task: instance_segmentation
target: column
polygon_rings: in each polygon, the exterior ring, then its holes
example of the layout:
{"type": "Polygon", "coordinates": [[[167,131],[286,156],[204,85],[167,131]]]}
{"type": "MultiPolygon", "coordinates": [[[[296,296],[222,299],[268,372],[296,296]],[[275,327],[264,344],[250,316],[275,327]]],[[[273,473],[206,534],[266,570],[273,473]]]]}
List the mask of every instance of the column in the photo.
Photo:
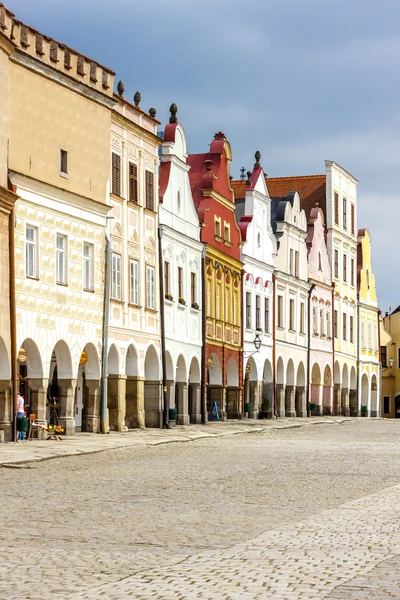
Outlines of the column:
{"type": "Polygon", "coordinates": [[[292,385],[288,386],[289,385],[286,385],[285,396],[285,416],[288,417],[296,417],[295,403],[295,399],[296,387],[292,385]]]}
{"type": "Polygon", "coordinates": [[[339,417],[342,413],[342,388],[340,384],[334,384],[334,395],[333,410],[333,414],[339,417]]]}
{"type": "MultiPolygon", "coordinates": [[[[175,403],[175,384],[174,380],[167,380],[166,383],[167,391],[166,389],[167,403],[168,409],[174,409],[176,408],[175,403]]],[[[177,423],[174,421],[169,420],[171,425],[175,425],[177,423]]]]}
{"type": "Polygon", "coordinates": [[[189,424],[188,403],[188,387],[186,382],[176,382],[177,394],[177,406],[178,410],[177,419],[178,424],[185,425],[189,424]]]}
{"type": "Polygon", "coordinates": [[[58,382],[60,398],[59,399],[60,409],[59,418],[60,424],[64,429],[65,435],[73,435],[75,432],[75,400],[76,380],[68,379],[59,379],[58,382]]]}
{"type": "Polygon", "coordinates": [[[306,388],[303,386],[297,386],[296,388],[296,392],[298,396],[298,409],[297,416],[303,418],[307,417],[307,407],[306,388]]]}
{"type": "Polygon", "coordinates": [[[350,415],[349,402],[349,389],[347,388],[342,388],[342,415],[344,416],[348,416],[350,415]]]}
{"type": "Polygon", "coordinates": [[[190,417],[190,423],[195,424],[201,424],[202,417],[201,412],[201,387],[200,383],[190,383],[191,402],[190,417]]]}
{"type": "Polygon", "coordinates": [[[332,393],[333,389],[332,386],[324,386],[323,389],[323,415],[331,415],[333,414],[332,407],[332,393]]]}
{"type": "Polygon", "coordinates": [[[3,431],[4,439],[3,441],[12,441],[13,417],[13,399],[12,395],[11,382],[8,380],[0,380],[0,432],[3,431]]]}
{"type": "Polygon", "coordinates": [[[108,418],[110,431],[126,431],[127,429],[125,422],[126,408],[126,375],[120,374],[109,374],[107,381],[107,396],[108,418]]]}
{"type": "Polygon", "coordinates": [[[82,422],[83,424],[83,430],[89,432],[98,432],[100,429],[100,386],[98,380],[86,380],[86,388],[84,396],[84,402],[82,422]]]}
{"type": "Polygon", "coordinates": [[[132,376],[127,376],[126,385],[126,418],[125,416],[126,425],[130,428],[136,428],[145,429],[144,395],[144,380],[142,377],[132,376]]]}
{"type": "MultiPolygon", "coordinates": [[[[35,414],[35,419],[38,424],[47,427],[46,408],[46,392],[49,380],[40,378],[40,379],[29,378],[30,398],[30,407],[31,413],[35,414]]],[[[45,439],[47,436],[47,432],[40,429],[38,429],[38,439],[45,439]]]]}
{"type": "Polygon", "coordinates": [[[277,384],[276,387],[276,408],[278,417],[283,418],[285,417],[285,400],[286,394],[285,385],[283,384],[277,384]]]}

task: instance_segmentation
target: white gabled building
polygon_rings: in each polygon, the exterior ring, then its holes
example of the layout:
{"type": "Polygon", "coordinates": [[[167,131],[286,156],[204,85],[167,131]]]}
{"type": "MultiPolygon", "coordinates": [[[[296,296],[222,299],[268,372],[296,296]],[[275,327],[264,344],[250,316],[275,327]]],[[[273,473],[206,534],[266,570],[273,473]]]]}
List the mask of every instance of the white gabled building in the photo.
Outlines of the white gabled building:
{"type": "Polygon", "coordinates": [[[244,311],[244,389],[244,409],[253,417],[258,415],[259,411],[268,407],[273,413],[274,399],[273,364],[273,280],[274,263],[277,249],[276,239],[271,226],[271,204],[263,170],[259,162],[261,155],[256,151],[256,161],[252,174],[249,170],[247,180],[234,182],[237,221],[242,235],[241,259],[244,264],[243,303],[244,311]],[[255,351],[255,336],[259,336],[261,343],[259,351],[255,351]]]}
{"type": "Polygon", "coordinates": [[[171,118],[164,131],[164,140],[161,150],[159,205],[159,217],[162,252],[163,285],[161,289],[163,294],[165,333],[165,357],[168,404],[170,411],[170,420],[176,420],[179,424],[200,423],[202,419],[200,399],[202,336],[202,253],[203,245],[200,241],[199,219],[194,204],[188,174],[190,167],[187,163],[187,152],[185,131],[176,118],[177,107],[173,104],[171,108],[171,118]]]}

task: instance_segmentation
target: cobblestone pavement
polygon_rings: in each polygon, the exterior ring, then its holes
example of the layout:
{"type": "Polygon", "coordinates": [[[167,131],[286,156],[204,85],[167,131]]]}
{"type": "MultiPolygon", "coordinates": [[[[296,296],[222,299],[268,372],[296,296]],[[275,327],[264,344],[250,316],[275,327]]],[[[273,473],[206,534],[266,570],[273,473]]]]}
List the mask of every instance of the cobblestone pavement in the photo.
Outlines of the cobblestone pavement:
{"type": "Polygon", "coordinates": [[[0,469],[0,598],[34,600],[58,597],[67,600],[120,599],[300,599],[350,598],[400,599],[400,422],[362,419],[318,426],[265,431],[197,441],[193,443],[128,448],[25,465],[18,469],[0,469]]]}

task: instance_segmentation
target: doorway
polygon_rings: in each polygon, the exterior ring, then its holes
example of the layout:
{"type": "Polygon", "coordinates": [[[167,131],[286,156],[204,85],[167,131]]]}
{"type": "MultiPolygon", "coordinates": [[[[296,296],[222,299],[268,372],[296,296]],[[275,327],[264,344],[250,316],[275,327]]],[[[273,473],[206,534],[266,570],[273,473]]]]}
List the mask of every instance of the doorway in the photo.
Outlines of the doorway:
{"type": "Polygon", "coordinates": [[[395,418],[400,418],[400,395],[395,397],[395,418]]]}

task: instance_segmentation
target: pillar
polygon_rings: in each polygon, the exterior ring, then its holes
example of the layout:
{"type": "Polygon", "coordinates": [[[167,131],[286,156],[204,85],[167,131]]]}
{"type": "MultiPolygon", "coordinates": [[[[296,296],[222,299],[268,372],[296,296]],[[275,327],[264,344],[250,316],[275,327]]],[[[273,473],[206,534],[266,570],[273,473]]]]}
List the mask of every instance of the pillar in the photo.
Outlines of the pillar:
{"type": "MultiPolygon", "coordinates": [[[[169,409],[174,409],[175,407],[175,384],[174,380],[167,380],[166,383],[167,391],[166,389],[167,401],[167,405],[169,409]]],[[[171,424],[173,424],[172,421],[171,424]]]]}
{"type": "Polygon", "coordinates": [[[190,401],[189,409],[190,423],[195,424],[201,424],[202,420],[201,409],[201,387],[200,383],[189,383],[190,390],[191,402],[190,401]]]}
{"type": "MultiPolygon", "coordinates": [[[[35,419],[38,424],[47,427],[46,408],[46,403],[47,401],[46,394],[48,383],[48,379],[43,379],[29,378],[30,398],[30,410],[31,414],[35,414],[35,419]]],[[[45,439],[47,436],[47,432],[39,428],[38,433],[38,439],[45,439]]]]}
{"type": "Polygon", "coordinates": [[[295,403],[295,399],[296,387],[292,385],[286,385],[285,396],[285,416],[288,417],[296,417],[295,403]]]}
{"type": "Polygon", "coordinates": [[[13,399],[12,394],[11,381],[7,380],[0,380],[0,431],[4,431],[4,441],[12,441],[13,417],[13,399]]]}
{"type": "Polygon", "coordinates": [[[334,384],[334,395],[333,410],[333,414],[339,417],[342,413],[342,388],[341,384],[334,384]]]}
{"type": "Polygon", "coordinates": [[[84,403],[82,420],[83,430],[89,432],[98,432],[100,429],[100,404],[101,398],[99,380],[90,380],[86,379],[86,390],[84,396],[85,401],[84,403]]]}
{"type": "Polygon", "coordinates": [[[65,435],[73,435],[75,432],[75,398],[76,380],[70,379],[58,379],[59,393],[59,418],[60,424],[64,429],[65,435]]]}
{"type": "Polygon", "coordinates": [[[144,396],[144,380],[142,377],[132,376],[127,376],[126,383],[126,412],[125,421],[128,428],[135,428],[144,429],[145,425],[144,396]]]}
{"type": "Polygon", "coordinates": [[[260,403],[261,394],[262,382],[250,380],[250,401],[252,404],[252,410],[249,415],[250,418],[257,418],[258,414],[261,409],[261,401],[260,403]]]}
{"type": "Polygon", "coordinates": [[[150,381],[146,380],[144,383],[144,398],[145,420],[146,427],[151,427],[162,428],[163,424],[162,397],[162,383],[159,381],[150,381]]]}
{"type": "Polygon", "coordinates": [[[323,386],[323,415],[331,415],[333,414],[332,407],[332,386],[323,386]]]}
{"type": "Polygon", "coordinates": [[[307,417],[307,407],[306,388],[303,386],[297,386],[296,388],[296,392],[298,399],[298,407],[297,416],[303,418],[307,417]]]}
{"type": "Polygon", "coordinates": [[[349,402],[349,389],[347,388],[342,388],[342,415],[344,416],[348,416],[350,415],[349,402]]]}
{"type": "Polygon", "coordinates": [[[177,409],[178,413],[177,416],[177,420],[178,424],[183,425],[189,424],[188,403],[188,387],[186,382],[177,382],[175,383],[177,389],[176,393],[177,397],[177,409]]]}
{"type": "Polygon", "coordinates": [[[350,416],[356,417],[357,415],[357,391],[352,389],[350,390],[349,399],[349,406],[350,416]]]}
{"type": "Polygon", "coordinates": [[[126,431],[127,429],[125,422],[126,408],[126,375],[120,374],[109,374],[107,381],[107,401],[109,425],[110,431],[126,431]]]}
{"type": "Polygon", "coordinates": [[[277,384],[276,387],[276,408],[278,417],[284,418],[286,413],[285,412],[285,400],[286,394],[285,385],[283,384],[277,384]]]}

